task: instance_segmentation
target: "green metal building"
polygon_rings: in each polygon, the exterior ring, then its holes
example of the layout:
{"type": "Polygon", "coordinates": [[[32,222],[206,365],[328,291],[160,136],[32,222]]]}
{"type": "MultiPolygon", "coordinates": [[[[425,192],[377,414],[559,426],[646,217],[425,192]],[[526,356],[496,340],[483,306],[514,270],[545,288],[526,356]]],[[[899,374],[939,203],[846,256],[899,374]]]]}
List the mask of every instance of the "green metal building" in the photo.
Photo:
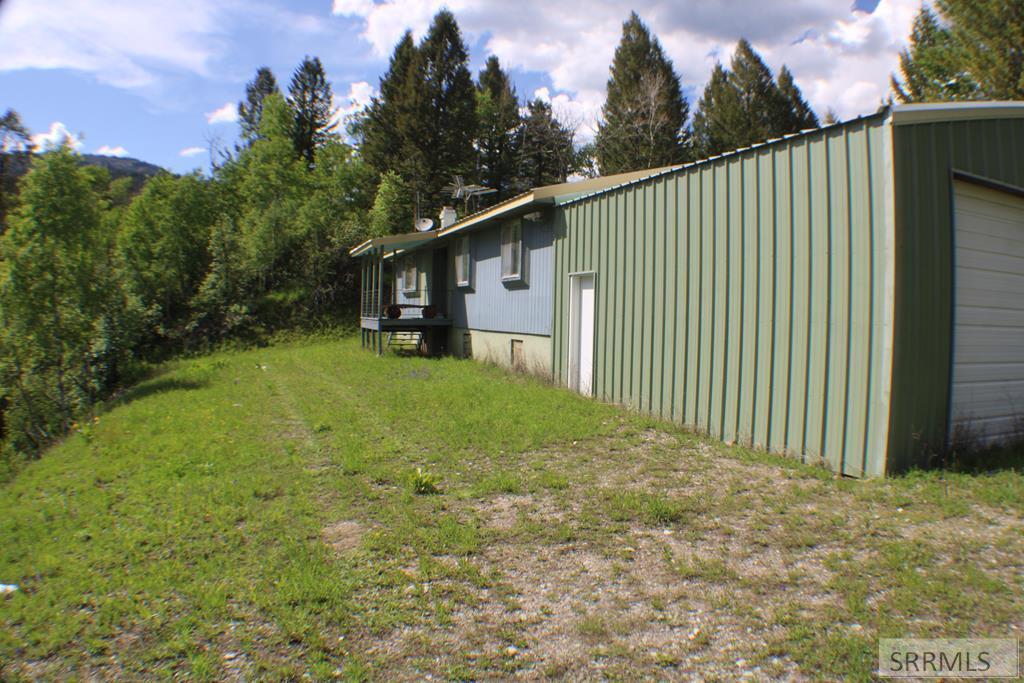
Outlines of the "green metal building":
{"type": "MultiPolygon", "coordinates": [[[[624,183],[565,198],[546,213],[553,226],[551,377],[577,391],[667,419],[729,441],[789,454],[849,476],[878,476],[923,464],[959,430],[993,441],[1014,436],[1024,414],[1024,102],[892,106],[866,117],[791,136],[688,165],[655,171],[624,183]]],[[[502,221],[502,210],[492,211],[487,220],[502,221]]]]}

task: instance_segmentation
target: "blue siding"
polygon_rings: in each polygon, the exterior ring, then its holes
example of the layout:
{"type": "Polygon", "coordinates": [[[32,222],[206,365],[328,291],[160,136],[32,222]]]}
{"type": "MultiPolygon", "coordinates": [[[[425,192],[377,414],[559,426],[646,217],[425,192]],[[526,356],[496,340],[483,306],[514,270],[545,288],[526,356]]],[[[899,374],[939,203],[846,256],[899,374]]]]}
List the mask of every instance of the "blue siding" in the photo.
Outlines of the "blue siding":
{"type": "Polygon", "coordinates": [[[540,220],[522,220],[522,232],[524,251],[523,258],[525,277],[522,283],[502,283],[501,278],[500,237],[500,222],[495,222],[470,233],[471,255],[472,259],[470,288],[454,288],[454,264],[449,266],[452,285],[451,312],[455,326],[490,331],[542,335],[550,335],[552,322],[553,232],[548,213],[540,220]]]}

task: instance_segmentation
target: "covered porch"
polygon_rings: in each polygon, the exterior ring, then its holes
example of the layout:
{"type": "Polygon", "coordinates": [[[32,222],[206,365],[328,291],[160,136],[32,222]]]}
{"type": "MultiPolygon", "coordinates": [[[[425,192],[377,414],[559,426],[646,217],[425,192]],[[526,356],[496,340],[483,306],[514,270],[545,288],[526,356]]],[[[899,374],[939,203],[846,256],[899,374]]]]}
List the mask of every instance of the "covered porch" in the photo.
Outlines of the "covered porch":
{"type": "Polygon", "coordinates": [[[415,296],[410,297],[408,289],[404,291],[407,297],[414,299],[419,303],[399,303],[394,285],[395,280],[393,266],[397,255],[427,244],[437,237],[435,231],[382,237],[369,240],[350,251],[351,256],[361,258],[360,281],[360,330],[362,346],[381,354],[391,345],[407,348],[428,344],[442,334],[446,335],[452,323],[445,306],[438,306],[446,300],[444,288],[433,287],[415,291],[415,296]]]}

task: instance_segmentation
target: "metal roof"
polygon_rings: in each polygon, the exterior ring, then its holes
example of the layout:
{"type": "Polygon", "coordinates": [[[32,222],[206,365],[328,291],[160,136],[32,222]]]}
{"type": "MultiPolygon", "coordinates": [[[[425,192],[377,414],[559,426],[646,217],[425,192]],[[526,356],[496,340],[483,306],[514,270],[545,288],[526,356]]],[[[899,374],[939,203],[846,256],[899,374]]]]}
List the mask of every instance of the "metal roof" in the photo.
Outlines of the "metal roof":
{"type": "Polygon", "coordinates": [[[1024,101],[967,101],[965,102],[951,102],[929,103],[896,105],[891,108],[894,125],[902,125],[961,120],[1015,118],[1024,118],[1024,101]]]}
{"type": "Polygon", "coordinates": [[[495,205],[469,215],[446,228],[422,233],[408,233],[375,238],[366,241],[350,250],[350,256],[358,257],[377,247],[383,247],[393,252],[414,248],[436,239],[465,230],[491,219],[508,214],[514,211],[539,204],[552,204],[612,185],[616,185],[656,173],[680,168],[678,165],[656,169],[651,169],[538,187],[503,201],[495,205]]]}
{"type": "Polygon", "coordinates": [[[391,235],[370,239],[353,248],[349,252],[350,256],[357,257],[377,248],[386,248],[391,251],[408,249],[429,241],[437,236],[435,232],[417,232],[395,235],[391,235]]]}
{"type": "Polygon", "coordinates": [[[652,169],[647,176],[604,188],[593,192],[575,197],[560,203],[569,204],[658,177],[727,159],[769,146],[786,142],[795,138],[811,136],[833,129],[850,125],[880,116],[891,116],[893,125],[904,125],[956,120],[1009,118],[1024,118],[1024,101],[975,101],[892,105],[884,107],[873,113],[818,128],[809,129],[768,140],[721,154],[667,169],[652,169]]]}

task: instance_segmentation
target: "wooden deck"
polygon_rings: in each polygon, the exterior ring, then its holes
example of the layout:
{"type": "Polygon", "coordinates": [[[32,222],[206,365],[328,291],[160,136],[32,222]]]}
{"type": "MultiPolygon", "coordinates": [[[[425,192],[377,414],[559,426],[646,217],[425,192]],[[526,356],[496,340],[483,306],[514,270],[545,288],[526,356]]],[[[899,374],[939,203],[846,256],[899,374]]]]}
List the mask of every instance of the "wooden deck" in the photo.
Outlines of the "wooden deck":
{"type": "Polygon", "coordinates": [[[410,330],[443,327],[450,327],[452,323],[451,319],[439,317],[432,318],[412,317],[393,318],[361,317],[361,328],[365,330],[382,331],[410,330]]]}

